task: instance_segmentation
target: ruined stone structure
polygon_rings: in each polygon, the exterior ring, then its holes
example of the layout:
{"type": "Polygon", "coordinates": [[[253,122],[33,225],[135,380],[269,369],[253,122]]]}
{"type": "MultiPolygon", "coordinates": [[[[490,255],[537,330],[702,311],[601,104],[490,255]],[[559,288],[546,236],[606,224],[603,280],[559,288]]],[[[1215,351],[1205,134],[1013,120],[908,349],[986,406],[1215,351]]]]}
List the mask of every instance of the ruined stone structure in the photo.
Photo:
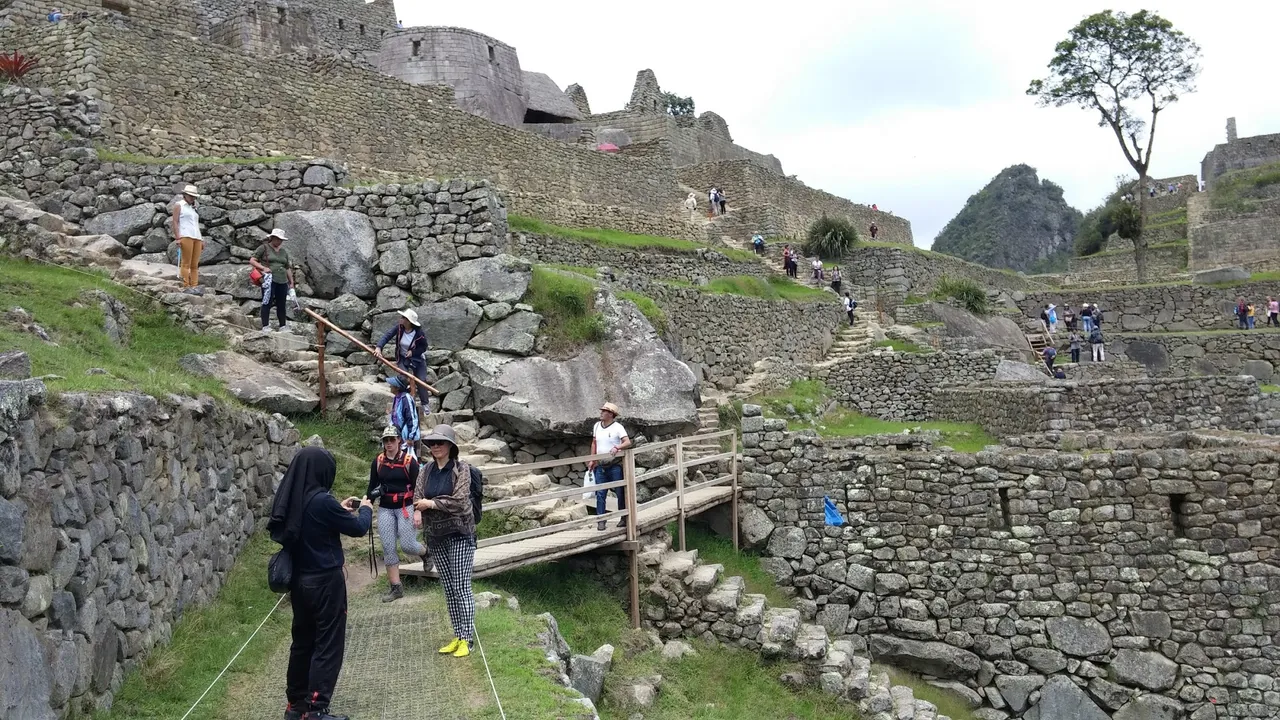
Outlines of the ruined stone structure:
{"type": "Polygon", "coordinates": [[[1227,118],[1227,142],[1217,145],[1205,155],[1201,165],[1201,176],[1208,190],[1212,190],[1214,181],[1218,177],[1227,172],[1280,162],[1280,134],[1263,135],[1239,138],[1237,134],[1235,118],[1227,118]]]}

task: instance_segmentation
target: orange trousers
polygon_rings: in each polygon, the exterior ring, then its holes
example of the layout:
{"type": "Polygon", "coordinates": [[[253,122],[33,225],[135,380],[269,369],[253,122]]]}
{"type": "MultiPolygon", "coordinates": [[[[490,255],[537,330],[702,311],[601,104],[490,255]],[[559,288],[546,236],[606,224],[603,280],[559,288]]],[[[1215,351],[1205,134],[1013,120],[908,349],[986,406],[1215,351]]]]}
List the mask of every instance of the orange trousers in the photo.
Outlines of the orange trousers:
{"type": "Polygon", "coordinates": [[[183,236],[179,241],[181,256],[179,264],[179,275],[184,287],[190,288],[198,286],[198,271],[200,255],[204,244],[202,240],[183,236]]]}

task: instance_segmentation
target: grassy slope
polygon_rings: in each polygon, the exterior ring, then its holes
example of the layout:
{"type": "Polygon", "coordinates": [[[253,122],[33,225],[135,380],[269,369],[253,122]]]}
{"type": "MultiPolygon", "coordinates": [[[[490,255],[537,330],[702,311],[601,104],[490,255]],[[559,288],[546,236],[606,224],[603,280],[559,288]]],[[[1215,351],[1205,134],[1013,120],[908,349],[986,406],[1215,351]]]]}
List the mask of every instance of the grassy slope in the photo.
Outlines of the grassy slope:
{"type": "Polygon", "coordinates": [[[230,396],[219,381],[190,375],[180,368],[177,360],[185,354],[212,352],[226,347],[222,341],[188,332],[173,322],[156,303],[97,274],[0,257],[0,315],[14,307],[23,307],[50,335],[56,346],[0,321],[0,347],[16,347],[30,354],[34,376],[53,374],[61,377],[46,382],[53,391],[136,390],[158,396],[176,392],[191,395],[205,393],[230,401],[230,396]],[[113,345],[103,329],[103,314],[98,301],[80,299],[82,291],[103,290],[125,303],[135,323],[128,346],[113,345]],[[110,374],[86,374],[90,368],[102,368],[110,374]]]}
{"type": "Polygon", "coordinates": [[[603,316],[595,310],[595,287],[591,281],[572,272],[560,272],[544,266],[535,266],[532,279],[523,301],[531,305],[535,311],[543,316],[543,324],[539,334],[545,338],[547,351],[553,355],[566,356],[588,344],[602,340],[606,334],[603,316]]]}
{"type": "Polygon", "coordinates": [[[681,253],[693,253],[701,249],[710,248],[734,260],[758,262],[758,258],[754,253],[734,248],[707,245],[690,241],[659,236],[639,235],[603,228],[573,228],[555,225],[532,217],[508,214],[509,229],[515,231],[577,239],[603,246],[630,249],[647,249],[681,253]]]}

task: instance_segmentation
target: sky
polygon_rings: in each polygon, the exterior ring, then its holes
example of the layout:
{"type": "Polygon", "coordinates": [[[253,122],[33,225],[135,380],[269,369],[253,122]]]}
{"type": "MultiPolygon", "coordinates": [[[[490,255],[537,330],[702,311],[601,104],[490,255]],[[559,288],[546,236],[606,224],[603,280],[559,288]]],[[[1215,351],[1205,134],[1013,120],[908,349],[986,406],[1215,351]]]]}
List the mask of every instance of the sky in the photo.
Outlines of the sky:
{"type": "Polygon", "coordinates": [[[493,36],[517,49],[522,69],[548,73],[562,89],[573,82],[584,86],[594,113],[621,109],[628,100],[637,70],[652,68],[662,89],[695,98],[697,112],[713,111],[724,117],[737,144],[779,157],[785,171],[818,188],[910,219],[916,245],[925,248],[968,199],[1004,167],[1024,162],[1064,188],[1067,202],[1084,212],[1098,203],[1129,168],[1110,129],[1097,127],[1097,113],[1078,108],[1041,108],[1024,93],[1030,80],[1044,76],[1055,45],[1084,16],[1103,9],[1156,11],[1197,42],[1203,51],[1197,89],[1160,114],[1151,169],[1152,177],[1196,174],[1204,154],[1225,140],[1226,117],[1236,116],[1240,137],[1280,132],[1280,98],[1264,75],[1280,14],[1280,3],[1220,1],[1093,4],[1068,1],[1050,4],[988,0],[966,3],[921,0],[890,2],[795,0],[785,3],[697,3],[657,0],[627,5],[625,12],[603,2],[490,0],[482,3],[440,3],[433,0],[395,0],[404,25],[460,26],[493,36]]]}

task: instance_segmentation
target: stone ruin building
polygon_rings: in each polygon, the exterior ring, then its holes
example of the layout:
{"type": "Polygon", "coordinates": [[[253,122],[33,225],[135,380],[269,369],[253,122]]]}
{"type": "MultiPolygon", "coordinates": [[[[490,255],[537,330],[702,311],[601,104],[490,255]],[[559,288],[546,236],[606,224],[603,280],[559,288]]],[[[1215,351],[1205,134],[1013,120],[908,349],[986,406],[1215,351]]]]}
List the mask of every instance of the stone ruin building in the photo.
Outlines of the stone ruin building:
{"type": "MultiPolygon", "coordinates": [[[[0,39],[46,60],[31,89],[6,88],[0,113],[7,156],[0,161],[0,248],[53,263],[94,266],[164,303],[187,328],[227,338],[229,350],[182,358],[186,369],[226,380],[264,378],[234,391],[249,406],[286,416],[318,409],[317,360],[306,319],[294,312],[295,333],[256,333],[257,291],[248,284],[245,260],[272,228],[286,229],[300,258],[303,303],[364,343],[375,339],[411,306],[432,330],[430,422],[452,421],[475,462],[540,462],[583,454],[582,428],[599,404],[573,377],[599,377],[628,409],[628,425],[649,439],[720,430],[721,406],[741,404],[742,536],[791,601],[780,608],[659,536],[645,538],[645,625],[665,640],[713,639],[801,667],[796,678],[857,705],[868,719],[937,716],[871,666],[872,660],[910,669],[971,704],[982,720],[1277,718],[1280,713],[1280,446],[1280,396],[1265,391],[1280,361],[1280,334],[1231,332],[1227,310],[1237,297],[1280,296],[1280,282],[1239,277],[1226,286],[1196,280],[1199,270],[1268,268],[1268,199],[1246,212],[1209,208],[1202,193],[1164,194],[1149,214],[1168,219],[1166,284],[1135,285],[1122,246],[1055,279],[1008,273],[911,248],[910,223],[789,180],[777,159],[736,145],[718,114],[674,118],[661,111],[657,78],[641,70],[625,109],[593,114],[585,89],[521,69],[515,48],[468,29],[398,27],[390,1],[297,3],[110,0],[61,6],[80,17],[54,26],[30,0],[15,0],[1,11],[0,39]],[[834,299],[794,302],[699,291],[709,277],[778,275],[773,263],[724,252],[762,225],[785,237],[824,212],[878,223],[889,243],[859,247],[841,263],[860,306],[852,328],[834,299]],[[793,429],[749,399],[801,378],[821,380],[836,405],[888,422],[974,421],[1001,444],[959,453],[930,431],[838,439],[793,429]],[[609,339],[566,360],[544,352],[541,315],[524,301],[537,265],[609,267],[592,285],[609,339]],[[1068,380],[1049,380],[1032,355],[1041,307],[1095,302],[1107,311],[1108,362],[1068,364],[1068,380]],[[207,235],[204,298],[177,293],[164,211],[178,184],[198,185],[207,235]],[[694,253],[637,252],[554,234],[512,232],[508,212],[562,224],[670,235],[703,243],[694,253]],[[996,311],[980,318],[931,293],[954,277],[984,286],[996,311]],[[725,187],[733,211],[717,220],[691,219],[678,207],[687,191],[725,187]],[[644,295],[663,311],[661,324],[622,295],[644,295]],[[850,520],[843,528],[825,525],[824,497],[850,520]]],[[[271,496],[272,482],[302,438],[287,421],[203,399],[64,392],[56,404],[1,351],[0,390],[0,634],[15,651],[0,659],[0,671],[20,670],[25,694],[3,699],[44,718],[109,706],[126,673],[169,637],[184,608],[211,599],[271,496]]],[[[326,349],[328,410],[365,422],[380,420],[388,398],[377,367],[351,342],[331,334],[326,349]]],[[[1231,137],[1211,153],[1215,176],[1272,163],[1268,142],[1231,137]]],[[[578,482],[561,469],[487,487],[494,499],[578,482]]],[[[522,530],[586,514],[567,500],[507,522],[522,530]]],[[[613,586],[621,582],[616,556],[583,556],[580,566],[613,586]]],[[[673,490],[657,482],[639,489],[640,502],[673,490]]],[[[636,460],[651,470],[669,457],[636,460]]]]}

